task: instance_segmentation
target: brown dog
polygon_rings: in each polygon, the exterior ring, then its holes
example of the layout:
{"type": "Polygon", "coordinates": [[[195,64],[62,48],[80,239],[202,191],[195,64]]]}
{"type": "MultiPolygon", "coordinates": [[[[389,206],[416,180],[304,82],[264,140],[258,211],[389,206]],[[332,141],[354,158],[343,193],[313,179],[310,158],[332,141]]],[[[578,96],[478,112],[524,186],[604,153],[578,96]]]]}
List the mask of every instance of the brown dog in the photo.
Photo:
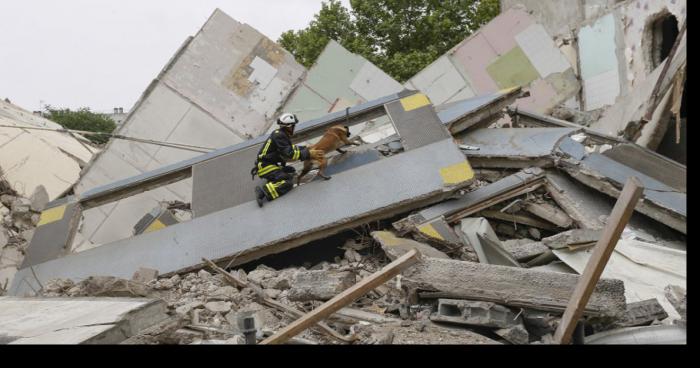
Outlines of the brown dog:
{"type": "Polygon", "coordinates": [[[302,171],[297,178],[297,185],[299,185],[301,178],[309,172],[312,168],[313,164],[317,165],[319,169],[318,175],[327,180],[332,178],[325,175],[324,171],[327,165],[327,161],[325,155],[334,150],[335,150],[342,154],[347,152],[339,148],[348,145],[360,145],[360,143],[349,140],[350,132],[348,126],[336,125],[329,128],[325,133],[319,142],[308,147],[313,157],[304,162],[304,166],[302,171]]]}

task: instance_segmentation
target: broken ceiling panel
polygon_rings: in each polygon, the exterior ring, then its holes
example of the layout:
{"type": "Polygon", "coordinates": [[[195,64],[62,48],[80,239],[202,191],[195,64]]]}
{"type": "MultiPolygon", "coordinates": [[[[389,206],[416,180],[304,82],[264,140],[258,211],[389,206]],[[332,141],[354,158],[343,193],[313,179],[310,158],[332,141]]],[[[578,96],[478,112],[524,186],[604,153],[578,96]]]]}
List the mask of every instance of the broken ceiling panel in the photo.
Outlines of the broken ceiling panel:
{"type": "MultiPolygon", "coordinates": [[[[342,111],[349,107],[402,91],[403,87],[380,69],[364,58],[348,51],[335,41],[331,40],[311,68],[306,74],[301,84],[287,100],[281,110],[297,114],[301,121],[306,121],[318,118],[331,112],[342,111]]],[[[352,128],[351,133],[355,134],[365,128],[365,123],[352,128]]],[[[387,118],[376,122],[377,126],[387,123],[387,118]]],[[[268,130],[274,130],[275,125],[268,130]]]]}
{"type": "Polygon", "coordinates": [[[71,188],[78,179],[82,166],[89,161],[98,150],[88,145],[86,139],[80,136],[54,132],[29,129],[19,129],[15,127],[41,128],[58,130],[64,127],[4,101],[0,101],[0,125],[11,126],[6,128],[0,127],[0,178],[6,181],[21,196],[29,198],[41,185],[45,188],[50,200],[54,200],[71,188]]]}
{"type": "MultiPolygon", "coordinates": [[[[117,133],[122,135],[167,142],[214,148],[226,147],[264,133],[273,123],[277,110],[299,81],[305,70],[289,53],[250,26],[237,22],[217,8],[197,34],[186,41],[142,95],[117,133]]],[[[76,193],[81,194],[95,187],[137,175],[199,155],[201,151],[184,150],[143,143],[111,140],[103,153],[90,163],[76,186],[76,193]]],[[[139,196],[142,205],[132,205],[120,202],[108,209],[86,211],[78,239],[97,244],[131,236],[133,223],[123,223],[124,218],[138,219],[161,201],[179,200],[187,202],[191,201],[191,181],[185,181],[173,185],[166,190],[148,192],[139,196]]]]}
{"type": "Polygon", "coordinates": [[[585,107],[587,111],[614,104],[617,97],[620,93],[620,83],[619,64],[617,52],[616,35],[618,31],[616,27],[616,20],[613,14],[609,14],[596,21],[593,25],[584,27],[578,32],[579,48],[579,54],[583,84],[585,107]]]}
{"type": "Polygon", "coordinates": [[[572,67],[542,26],[534,22],[527,12],[519,8],[507,10],[409,80],[405,85],[409,88],[416,88],[427,94],[434,103],[438,105],[476,95],[482,95],[513,87],[530,87],[531,96],[522,98],[516,103],[520,106],[540,112],[544,112],[575,95],[579,87],[572,67]]]}
{"type": "MultiPolygon", "coordinates": [[[[674,318],[681,318],[677,311],[665,297],[664,288],[668,285],[676,285],[686,288],[686,263],[687,257],[686,252],[635,240],[620,239],[616,245],[611,257],[602,273],[601,277],[619,279],[625,283],[625,294],[627,303],[637,302],[651,298],[656,298],[662,305],[668,314],[674,318]]],[[[581,274],[582,274],[594,249],[590,248],[585,250],[573,251],[562,249],[553,251],[557,257],[581,274]]]]}
{"type": "Polygon", "coordinates": [[[486,128],[467,132],[458,136],[465,145],[479,149],[464,151],[474,167],[496,167],[517,168],[553,165],[555,150],[563,139],[577,132],[574,128],[500,128],[490,129],[486,128]]]}

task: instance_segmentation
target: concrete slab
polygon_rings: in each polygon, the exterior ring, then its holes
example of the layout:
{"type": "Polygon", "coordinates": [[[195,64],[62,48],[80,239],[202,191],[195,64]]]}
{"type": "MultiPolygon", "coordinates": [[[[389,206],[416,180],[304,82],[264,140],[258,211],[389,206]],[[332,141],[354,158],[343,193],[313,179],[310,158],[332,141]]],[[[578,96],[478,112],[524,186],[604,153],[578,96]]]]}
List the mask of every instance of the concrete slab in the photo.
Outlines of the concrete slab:
{"type": "Polygon", "coordinates": [[[457,199],[452,199],[422,210],[417,213],[412,215],[405,219],[393,223],[394,228],[402,232],[411,230],[415,227],[428,222],[443,215],[450,222],[449,217],[458,214],[464,217],[505,200],[535,189],[544,183],[544,171],[538,168],[531,168],[512,175],[491,184],[468,193],[457,199]]]}
{"type": "Polygon", "coordinates": [[[466,153],[475,167],[505,167],[512,168],[532,166],[534,161],[542,166],[553,164],[553,154],[559,142],[568,136],[576,133],[577,129],[567,128],[503,128],[499,129],[478,129],[458,136],[465,145],[479,147],[479,150],[471,150],[466,153]]]}
{"type": "Polygon", "coordinates": [[[634,176],[640,179],[644,186],[643,201],[634,209],[681,232],[686,233],[687,229],[686,216],[687,199],[686,194],[664,184],[651,177],[617,162],[603,155],[593,153],[584,158],[575,168],[567,163],[566,169],[571,176],[585,184],[614,197],[618,194],[628,177],[634,176]]]}
{"type": "Polygon", "coordinates": [[[330,181],[312,182],[298,188],[261,209],[252,201],[162,229],[33,266],[34,273],[27,269],[20,270],[9,292],[16,296],[31,291],[30,284],[36,283],[34,276],[43,281],[58,277],[77,279],[97,274],[128,278],[141,267],[153,268],[164,274],[200,267],[202,257],[218,261],[227,260],[234,255],[236,265],[270,254],[276,253],[375,219],[391,217],[412,207],[441,201],[452,192],[469,184],[474,176],[468,172],[452,172],[450,168],[468,167],[468,163],[450,138],[364,165],[335,175],[330,181]],[[335,203],[330,208],[324,203],[335,203]]]}
{"type": "Polygon", "coordinates": [[[28,298],[0,297],[0,339],[9,344],[113,344],[118,343],[146,328],[162,321],[167,318],[165,302],[158,300],[131,298],[28,298]]]}

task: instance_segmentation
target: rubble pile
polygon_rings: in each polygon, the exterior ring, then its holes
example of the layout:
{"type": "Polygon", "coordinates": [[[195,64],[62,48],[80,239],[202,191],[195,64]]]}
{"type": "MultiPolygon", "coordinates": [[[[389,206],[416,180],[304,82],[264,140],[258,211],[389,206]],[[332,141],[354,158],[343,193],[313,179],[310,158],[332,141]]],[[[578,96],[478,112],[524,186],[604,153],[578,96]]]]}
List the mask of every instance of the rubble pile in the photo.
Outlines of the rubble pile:
{"type": "Polygon", "coordinates": [[[8,286],[24,259],[26,250],[30,243],[36,226],[40,219],[40,212],[44,205],[48,202],[48,198],[42,199],[37,196],[32,200],[18,196],[4,180],[0,180],[0,297],[4,294],[8,286]]]}
{"type": "MultiPolygon", "coordinates": [[[[665,63],[641,67],[641,50],[613,56],[600,76],[583,72],[599,62],[583,52],[605,35],[612,51],[626,48],[615,43],[658,32],[639,28],[663,3],[628,0],[616,6],[617,12],[594,15],[599,21],[573,29],[576,48],[549,36],[533,11],[512,7],[415,76],[403,88],[368,62],[331,41],[313,68],[307,71],[270,40],[237,37],[242,25],[217,10],[199,34],[184,45],[124,122],[125,131],[156,131],[195,147],[204,144],[218,149],[202,155],[160,149],[154,158],[137,144],[112,144],[85,169],[75,187],[51,190],[54,205],[42,213],[49,197],[38,188],[28,200],[0,181],[0,296],[0,302],[14,307],[0,310],[0,335],[27,341],[63,341],[73,328],[72,342],[138,344],[512,344],[685,343],[687,319],[687,193],[682,103],[686,64],[684,34],[662,42],[669,48],[665,63]],[[327,181],[308,174],[290,194],[259,207],[252,196],[260,180],[247,178],[253,153],[265,148],[265,132],[273,131],[273,111],[299,111],[301,122],[292,143],[306,146],[336,124],[345,124],[363,144],[328,154],[327,181]],[[17,323],[25,301],[36,316],[47,315],[44,302],[59,311],[47,318],[42,335],[17,323]],[[172,110],[173,100],[163,98],[163,86],[183,100],[169,117],[175,127],[169,133],[151,122],[155,113],[172,110]],[[103,313],[68,314],[72,302],[98,310],[110,304],[103,313]],[[617,86],[618,71],[628,67],[629,86],[617,86]],[[234,70],[223,82],[209,74],[212,70],[234,70]],[[615,33],[614,17],[626,24],[624,38],[615,33]],[[482,47],[483,41],[503,49],[494,54],[482,47]],[[244,59],[218,58],[222,50],[244,59]],[[188,116],[194,110],[207,112],[199,120],[188,116]],[[497,36],[492,29],[510,30],[497,36]],[[176,81],[202,81],[201,85],[176,81]]],[[[685,17],[685,1],[673,2],[669,12],[685,17]]]]}

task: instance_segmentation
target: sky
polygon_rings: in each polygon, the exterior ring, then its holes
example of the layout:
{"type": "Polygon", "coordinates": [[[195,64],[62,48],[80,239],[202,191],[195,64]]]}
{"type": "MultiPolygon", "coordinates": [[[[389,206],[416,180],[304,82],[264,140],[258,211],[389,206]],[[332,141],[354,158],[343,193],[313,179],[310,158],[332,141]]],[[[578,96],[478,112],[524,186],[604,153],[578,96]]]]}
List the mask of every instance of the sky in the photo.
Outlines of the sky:
{"type": "MultiPolygon", "coordinates": [[[[109,112],[115,107],[122,107],[127,112],[188,36],[195,35],[217,7],[240,22],[249,24],[274,41],[286,30],[297,30],[306,27],[320,9],[322,0],[0,0],[0,99],[9,98],[13,103],[30,111],[37,110],[45,104],[63,108],[88,107],[97,112],[109,112]]],[[[349,0],[340,1],[349,9],[349,0]]]]}

